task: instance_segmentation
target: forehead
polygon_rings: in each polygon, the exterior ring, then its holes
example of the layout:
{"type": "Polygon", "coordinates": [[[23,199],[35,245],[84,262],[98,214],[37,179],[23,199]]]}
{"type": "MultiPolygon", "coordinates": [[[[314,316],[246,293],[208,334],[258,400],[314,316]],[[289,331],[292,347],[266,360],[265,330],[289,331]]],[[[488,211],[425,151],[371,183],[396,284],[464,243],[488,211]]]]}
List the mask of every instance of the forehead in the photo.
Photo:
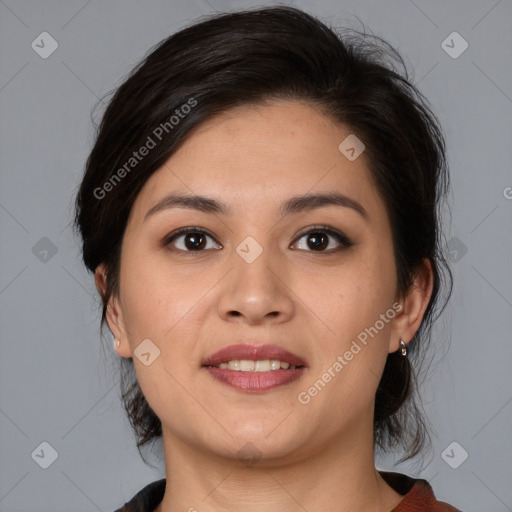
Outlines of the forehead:
{"type": "Polygon", "coordinates": [[[145,213],[154,203],[171,191],[222,198],[223,202],[234,204],[234,209],[254,208],[256,202],[260,209],[272,205],[280,205],[286,197],[308,193],[338,191],[362,203],[369,203],[368,210],[374,205],[378,208],[380,200],[374,186],[364,153],[351,162],[338,148],[352,134],[350,128],[335,122],[310,105],[296,101],[274,101],[258,105],[237,107],[216,116],[201,124],[188,134],[188,138],[163,166],[152,175],[140,193],[134,206],[145,213]]]}

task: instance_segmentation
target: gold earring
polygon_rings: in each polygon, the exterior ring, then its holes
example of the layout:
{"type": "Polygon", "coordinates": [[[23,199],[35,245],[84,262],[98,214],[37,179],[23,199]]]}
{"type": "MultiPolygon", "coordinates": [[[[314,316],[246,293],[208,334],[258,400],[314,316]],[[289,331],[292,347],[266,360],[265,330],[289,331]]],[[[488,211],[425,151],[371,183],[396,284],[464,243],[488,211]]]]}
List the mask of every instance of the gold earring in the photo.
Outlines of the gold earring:
{"type": "Polygon", "coordinates": [[[405,357],[407,354],[407,350],[405,342],[401,339],[400,338],[400,343],[401,355],[405,357]]]}

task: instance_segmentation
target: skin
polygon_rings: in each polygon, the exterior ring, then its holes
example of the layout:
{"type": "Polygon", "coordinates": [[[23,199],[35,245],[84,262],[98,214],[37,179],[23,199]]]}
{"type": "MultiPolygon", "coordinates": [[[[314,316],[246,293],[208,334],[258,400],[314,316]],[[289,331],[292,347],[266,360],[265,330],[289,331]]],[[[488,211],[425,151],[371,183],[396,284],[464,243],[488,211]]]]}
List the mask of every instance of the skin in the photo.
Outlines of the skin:
{"type": "MultiPolygon", "coordinates": [[[[141,341],[148,338],[160,349],[160,356],[148,367],[134,357],[135,370],[144,395],[162,423],[168,488],[157,512],[238,510],[251,511],[390,511],[403,499],[376,473],[373,449],[373,411],[376,390],[388,353],[398,350],[400,338],[407,343],[418,329],[432,291],[432,271],[427,261],[417,271],[414,286],[399,301],[390,226],[384,203],[373,182],[364,153],[352,163],[337,148],[352,131],[335,123],[307,104],[295,101],[274,101],[254,107],[237,107],[199,126],[165,165],[151,176],[134,203],[123,240],[120,271],[120,293],[109,301],[107,319],[113,335],[120,340],[119,356],[130,358],[141,341]],[[224,346],[245,341],[277,344],[301,357],[309,366],[299,380],[263,393],[249,393],[231,388],[212,378],[201,366],[203,360],[224,346]],[[376,322],[397,300],[403,309],[305,406],[297,399],[346,351],[359,333],[376,322]],[[279,205],[291,196],[338,191],[361,203],[367,213],[367,220],[351,208],[333,205],[280,217],[279,205]],[[146,212],[170,192],[204,195],[226,203],[233,211],[231,216],[181,208],[164,209],[144,219],[146,212]],[[346,248],[331,235],[328,248],[314,251],[303,232],[320,223],[343,232],[354,244],[346,248]],[[198,226],[213,234],[202,251],[187,250],[183,234],[167,247],[163,242],[176,228],[198,226]],[[235,250],[248,235],[254,238],[264,250],[254,262],[248,264],[235,250]],[[254,465],[242,462],[236,453],[249,442],[259,459],[254,465]]],[[[99,292],[105,291],[105,268],[101,264],[95,273],[99,292]]]]}

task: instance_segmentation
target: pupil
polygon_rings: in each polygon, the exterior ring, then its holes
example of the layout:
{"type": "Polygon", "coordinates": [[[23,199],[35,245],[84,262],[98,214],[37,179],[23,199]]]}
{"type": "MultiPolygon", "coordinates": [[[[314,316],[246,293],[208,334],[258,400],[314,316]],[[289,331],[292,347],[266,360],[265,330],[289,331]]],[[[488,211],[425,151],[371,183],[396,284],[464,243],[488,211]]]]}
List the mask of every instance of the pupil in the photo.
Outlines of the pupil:
{"type": "Polygon", "coordinates": [[[188,248],[186,249],[195,250],[204,248],[205,244],[205,238],[202,234],[198,233],[190,233],[186,235],[185,240],[185,246],[188,248]]]}
{"type": "Polygon", "coordinates": [[[323,233],[311,233],[309,237],[308,238],[308,244],[310,248],[315,249],[325,249],[328,245],[328,237],[323,233]]]}

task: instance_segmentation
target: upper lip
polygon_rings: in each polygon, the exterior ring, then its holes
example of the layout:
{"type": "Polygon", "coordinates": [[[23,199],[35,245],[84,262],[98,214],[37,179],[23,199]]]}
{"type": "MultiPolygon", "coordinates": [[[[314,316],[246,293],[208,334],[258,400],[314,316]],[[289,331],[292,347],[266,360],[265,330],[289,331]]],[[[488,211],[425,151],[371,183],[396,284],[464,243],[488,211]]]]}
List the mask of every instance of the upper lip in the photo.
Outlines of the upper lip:
{"type": "Polygon", "coordinates": [[[245,343],[240,344],[235,344],[224,347],[207,358],[202,362],[203,366],[216,366],[224,362],[228,362],[232,360],[269,360],[273,359],[288,363],[293,366],[307,366],[301,358],[289,351],[279,346],[272,344],[264,344],[256,345],[245,343]]]}

